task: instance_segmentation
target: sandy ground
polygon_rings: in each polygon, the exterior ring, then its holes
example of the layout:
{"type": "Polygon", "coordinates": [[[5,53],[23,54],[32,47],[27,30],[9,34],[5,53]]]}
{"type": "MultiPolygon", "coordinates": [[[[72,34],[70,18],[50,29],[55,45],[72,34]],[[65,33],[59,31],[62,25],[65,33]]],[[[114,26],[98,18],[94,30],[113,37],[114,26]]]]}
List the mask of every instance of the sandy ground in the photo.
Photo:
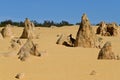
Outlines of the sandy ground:
{"type": "MultiPolygon", "coordinates": [[[[35,30],[35,34],[36,34],[41,38],[32,40],[35,41],[33,42],[39,44],[39,50],[47,53],[42,53],[42,56],[40,57],[30,56],[28,60],[24,62],[21,62],[17,57],[17,52],[12,52],[11,51],[10,47],[9,49],[10,43],[10,39],[6,39],[0,40],[0,80],[17,80],[14,76],[18,73],[24,73],[24,78],[20,80],[120,80],[120,75],[119,77],[120,71],[120,61],[118,60],[97,60],[97,57],[100,49],[92,48],[87,48],[75,47],[77,48],[71,47],[67,47],[60,45],[55,44],[58,38],[57,35],[62,34],[73,34],[74,38],[79,28],[78,26],[73,26],[69,27],[65,26],[67,27],[55,28],[45,28],[37,27],[35,30]],[[3,54],[7,55],[8,56],[3,56],[3,54]],[[92,76],[91,73],[91,72],[94,72],[92,76]],[[8,52],[10,52],[12,53],[8,54],[8,52]]],[[[113,51],[117,54],[119,55],[120,53],[120,38],[118,37],[102,37],[104,40],[104,42],[109,41],[111,41],[113,46],[113,51]]],[[[12,29],[15,36],[15,37],[19,37],[22,33],[22,29],[24,28],[18,28],[16,27],[12,29]]],[[[24,43],[27,40],[23,40],[24,43]]],[[[96,28],[97,27],[93,28],[96,29],[96,28]]]]}

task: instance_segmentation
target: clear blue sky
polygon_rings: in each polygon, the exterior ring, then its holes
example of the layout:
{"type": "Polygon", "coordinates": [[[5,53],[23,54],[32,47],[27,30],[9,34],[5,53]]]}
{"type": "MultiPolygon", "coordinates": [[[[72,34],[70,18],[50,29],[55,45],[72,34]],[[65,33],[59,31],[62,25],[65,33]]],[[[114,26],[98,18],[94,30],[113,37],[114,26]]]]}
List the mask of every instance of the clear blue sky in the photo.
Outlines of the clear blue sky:
{"type": "Polygon", "coordinates": [[[7,20],[5,19],[10,19],[14,21],[25,21],[23,20],[27,17],[31,20],[38,20],[36,21],[41,22],[45,20],[52,20],[56,22],[61,22],[59,21],[65,20],[71,23],[73,23],[80,22],[82,14],[85,13],[86,13],[89,19],[92,24],[95,23],[99,23],[101,21],[111,22],[115,22],[120,23],[120,8],[119,3],[120,5],[120,0],[0,0],[0,21],[7,20]]]}

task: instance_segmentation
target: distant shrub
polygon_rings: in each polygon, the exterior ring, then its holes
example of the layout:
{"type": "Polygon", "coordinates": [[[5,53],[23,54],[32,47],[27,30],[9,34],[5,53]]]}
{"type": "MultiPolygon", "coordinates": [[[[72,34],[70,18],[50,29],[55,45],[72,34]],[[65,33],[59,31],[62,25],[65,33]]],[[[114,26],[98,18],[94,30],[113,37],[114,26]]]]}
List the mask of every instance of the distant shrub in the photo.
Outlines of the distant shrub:
{"type": "Polygon", "coordinates": [[[76,23],[76,25],[80,25],[80,23],[76,23]]]}
{"type": "Polygon", "coordinates": [[[14,22],[11,20],[4,20],[6,21],[1,21],[0,23],[0,27],[3,27],[7,25],[8,24],[9,24],[20,27],[20,26],[23,27],[24,26],[24,22],[20,21],[22,22],[14,22]]]}
{"type": "MultiPolygon", "coordinates": [[[[47,20],[46,20],[42,23],[37,22],[36,20],[32,20],[31,22],[33,22],[36,27],[48,27],[55,26],[59,27],[66,26],[71,26],[75,24],[72,24],[67,21],[62,20],[61,22],[57,23],[53,21],[47,20]]],[[[1,21],[0,23],[0,27],[3,27],[7,25],[8,24],[9,24],[20,27],[24,27],[24,22],[23,21],[17,22],[15,22],[11,20],[4,20],[6,21],[1,21]]]]}

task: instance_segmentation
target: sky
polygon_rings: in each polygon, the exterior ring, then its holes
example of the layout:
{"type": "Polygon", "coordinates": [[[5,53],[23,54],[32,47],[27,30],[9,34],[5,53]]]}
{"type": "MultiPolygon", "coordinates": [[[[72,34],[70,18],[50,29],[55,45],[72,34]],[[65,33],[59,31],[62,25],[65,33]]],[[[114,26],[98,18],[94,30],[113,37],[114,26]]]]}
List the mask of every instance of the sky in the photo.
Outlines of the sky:
{"type": "Polygon", "coordinates": [[[120,0],[0,0],[0,21],[6,20],[10,19],[14,21],[23,21],[26,19],[24,18],[29,18],[31,20],[36,20],[38,22],[43,22],[45,20],[52,20],[56,22],[59,22],[63,20],[67,21],[74,24],[75,23],[77,23],[81,21],[81,17],[83,13],[86,13],[91,23],[91,24],[95,24],[101,22],[101,21],[110,22],[116,22],[120,24],[120,8],[119,3],[120,5],[120,0]]]}

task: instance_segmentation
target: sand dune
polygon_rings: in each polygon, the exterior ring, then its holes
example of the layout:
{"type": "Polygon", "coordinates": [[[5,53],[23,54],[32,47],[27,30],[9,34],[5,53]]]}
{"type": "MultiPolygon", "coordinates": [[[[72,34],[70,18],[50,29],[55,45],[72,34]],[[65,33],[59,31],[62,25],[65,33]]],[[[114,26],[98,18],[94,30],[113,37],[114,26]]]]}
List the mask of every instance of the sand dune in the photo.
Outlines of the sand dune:
{"type": "MultiPolygon", "coordinates": [[[[41,57],[30,56],[28,60],[24,62],[23,62],[19,60],[17,55],[17,51],[14,52],[14,50],[9,49],[10,43],[10,39],[5,38],[7,39],[0,40],[0,80],[18,80],[14,77],[19,73],[24,73],[24,78],[20,80],[119,80],[120,78],[119,73],[120,75],[120,71],[119,69],[120,65],[120,61],[118,60],[97,60],[97,57],[100,49],[95,48],[91,48],[73,47],[68,47],[61,45],[59,45],[55,44],[58,38],[57,35],[63,34],[70,35],[68,34],[73,34],[74,39],[76,36],[77,31],[79,27],[80,26],[73,26],[69,27],[67,26],[63,26],[65,27],[55,28],[45,28],[37,27],[35,30],[35,35],[36,33],[39,37],[39,39],[33,39],[34,42],[38,44],[39,44],[39,50],[43,52],[41,57]],[[14,53],[14,56],[1,56],[6,53],[11,52],[9,55],[13,55],[14,53]],[[95,71],[95,74],[91,75],[90,75],[92,71],[95,71]]],[[[113,48],[114,53],[120,55],[120,46],[119,48],[120,42],[120,38],[118,37],[102,37],[104,41],[104,43],[107,41],[111,41],[113,48]]],[[[20,37],[20,36],[22,32],[23,28],[16,27],[12,28],[15,37],[20,37]]],[[[22,39],[23,43],[25,43],[26,39],[22,39]]],[[[96,27],[93,28],[96,30],[96,27]]]]}

